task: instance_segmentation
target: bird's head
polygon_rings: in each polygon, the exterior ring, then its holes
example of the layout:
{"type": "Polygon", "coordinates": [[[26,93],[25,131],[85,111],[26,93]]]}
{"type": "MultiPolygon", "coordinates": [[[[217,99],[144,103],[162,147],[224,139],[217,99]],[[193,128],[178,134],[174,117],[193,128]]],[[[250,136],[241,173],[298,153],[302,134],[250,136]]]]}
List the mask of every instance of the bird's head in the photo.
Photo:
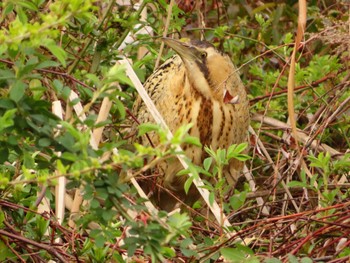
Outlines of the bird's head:
{"type": "Polygon", "coordinates": [[[166,38],[161,39],[176,52],[181,58],[186,68],[188,78],[192,85],[200,94],[208,99],[212,99],[221,100],[226,103],[236,104],[240,102],[240,96],[242,96],[242,92],[245,92],[237,71],[230,59],[229,56],[219,51],[210,43],[203,41],[198,41],[182,42],[174,39],[166,38]]]}

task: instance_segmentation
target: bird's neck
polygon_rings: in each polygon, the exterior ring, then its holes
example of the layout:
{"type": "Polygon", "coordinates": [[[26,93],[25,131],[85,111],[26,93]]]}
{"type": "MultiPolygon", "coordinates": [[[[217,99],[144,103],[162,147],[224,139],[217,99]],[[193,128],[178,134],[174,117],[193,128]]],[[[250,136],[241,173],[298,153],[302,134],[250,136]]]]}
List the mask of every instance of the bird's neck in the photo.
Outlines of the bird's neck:
{"type": "Polygon", "coordinates": [[[206,99],[210,99],[212,95],[212,90],[209,83],[207,79],[203,74],[198,68],[194,68],[193,70],[192,68],[190,75],[187,76],[188,80],[191,85],[188,86],[190,90],[189,91],[191,94],[192,92],[194,96],[200,96],[205,98],[206,99]]]}

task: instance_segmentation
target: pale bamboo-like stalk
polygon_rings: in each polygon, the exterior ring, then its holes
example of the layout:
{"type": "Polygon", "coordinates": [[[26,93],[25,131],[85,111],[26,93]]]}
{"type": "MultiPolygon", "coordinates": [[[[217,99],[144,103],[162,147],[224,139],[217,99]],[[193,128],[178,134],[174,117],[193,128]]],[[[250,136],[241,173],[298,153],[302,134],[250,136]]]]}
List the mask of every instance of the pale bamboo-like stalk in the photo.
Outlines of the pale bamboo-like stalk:
{"type": "MultiPolygon", "coordinates": [[[[65,210],[66,181],[66,177],[62,176],[58,178],[57,186],[56,184],[55,189],[55,200],[56,208],[55,213],[57,220],[59,224],[62,224],[64,218],[65,210]]],[[[63,115],[62,106],[60,101],[53,101],[52,106],[52,111],[56,116],[62,120],[63,119],[63,115]]],[[[54,174],[59,175],[59,171],[56,170],[54,174]]],[[[56,154],[59,156],[62,154],[60,152],[56,154]]],[[[59,242],[60,239],[56,239],[56,243],[59,242]]]]}

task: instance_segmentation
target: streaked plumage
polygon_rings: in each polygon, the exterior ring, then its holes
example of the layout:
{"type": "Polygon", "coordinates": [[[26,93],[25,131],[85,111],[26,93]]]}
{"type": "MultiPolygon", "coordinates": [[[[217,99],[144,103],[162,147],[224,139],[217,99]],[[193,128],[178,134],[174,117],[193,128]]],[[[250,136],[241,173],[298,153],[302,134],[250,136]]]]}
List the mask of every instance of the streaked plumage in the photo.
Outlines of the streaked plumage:
{"type": "MultiPolygon", "coordinates": [[[[228,56],[218,51],[210,43],[199,41],[193,41],[189,43],[184,43],[167,38],[162,40],[178,53],[160,66],[147,80],[144,85],[145,88],[169,127],[173,132],[183,125],[189,123],[194,124],[189,133],[199,138],[203,146],[210,146],[215,150],[219,148],[227,148],[232,144],[246,142],[249,119],[249,106],[245,89],[233,64],[228,56]]],[[[192,188],[186,197],[183,188],[186,176],[176,176],[177,172],[183,168],[176,158],[159,165],[164,174],[163,183],[165,187],[173,191],[184,202],[191,204],[199,198],[197,191],[192,188]]],[[[207,156],[202,148],[187,145],[183,147],[186,154],[195,164],[200,165],[207,156]]],[[[139,96],[134,106],[133,112],[141,123],[154,121],[139,96]]],[[[232,186],[236,183],[243,164],[233,159],[228,168],[225,175],[228,181],[232,186]]],[[[168,195],[162,193],[158,203],[162,209],[171,210],[176,202],[168,195]]],[[[151,136],[152,141],[156,146],[159,139],[155,136],[151,136]]],[[[148,143],[145,137],[143,143],[148,143]]]]}

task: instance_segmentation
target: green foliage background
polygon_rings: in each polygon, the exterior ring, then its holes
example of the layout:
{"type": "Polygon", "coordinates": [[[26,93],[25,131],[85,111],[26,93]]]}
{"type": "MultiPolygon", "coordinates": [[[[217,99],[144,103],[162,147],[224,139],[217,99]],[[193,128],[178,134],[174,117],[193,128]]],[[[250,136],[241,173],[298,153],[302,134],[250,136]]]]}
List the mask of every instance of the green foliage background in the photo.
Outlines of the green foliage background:
{"type": "MultiPolygon", "coordinates": [[[[123,55],[131,59],[135,71],[142,82],[150,75],[154,68],[166,20],[168,4],[164,0],[142,2],[137,11],[130,5],[124,6],[115,1],[65,0],[50,1],[38,0],[6,0],[1,2],[0,63],[0,262],[38,262],[52,259],[64,262],[124,262],[126,257],[153,262],[181,258],[187,262],[205,261],[214,263],[221,255],[233,262],[258,262],[273,257],[293,262],[299,257],[305,262],[310,262],[308,256],[318,257],[314,252],[317,243],[309,243],[287,257],[288,249],[272,254],[267,245],[269,237],[262,234],[261,241],[249,246],[235,245],[234,239],[226,239],[220,226],[214,226],[210,219],[181,213],[170,214],[150,214],[135,189],[123,179],[128,171],[137,174],[143,169],[145,159],[162,158],[174,154],[174,147],[184,141],[196,142],[186,136],[186,129],[179,131],[172,142],[164,141],[162,148],[138,147],[136,152],[130,151],[125,126],[129,125],[127,112],[132,106],[136,94],[122,67],[114,64],[123,55]],[[74,217],[75,229],[68,226],[69,209],[61,227],[55,218],[55,195],[53,189],[59,175],[68,178],[68,194],[73,195],[73,189],[81,188],[85,202],[80,215],[74,217]],[[95,122],[104,97],[108,97],[114,102],[108,119],[102,123],[95,122]],[[95,150],[90,145],[90,131],[105,126],[103,143],[95,150]],[[61,101],[64,111],[64,121],[52,114],[52,101],[61,101]],[[40,214],[36,209],[44,196],[51,202],[51,213],[40,214]],[[71,110],[79,101],[88,117],[82,121],[71,110]],[[135,34],[135,39],[121,49],[124,41],[129,33],[135,34]],[[113,148],[119,148],[119,154],[107,159],[103,158],[104,154],[112,152],[113,148]],[[141,21],[141,12],[146,7],[149,11],[145,20],[141,21]],[[79,99],[69,100],[71,90],[79,94],[79,99]],[[141,29],[152,30],[154,35],[136,33],[141,29]],[[139,48],[148,49],[144,56],[138,57],[139,48]],[[60,238],[60,245],[53,245],[55,238],[60,238]],[[128,211],[134,211],[135,217],[131,217],[128,211]],[[115,83],[121,83],[121,90],[115,83]]],[[[298,1],[258,1],[202,1],[202,5],[192,10],[185,5],[188,1],[182,1],[183,5],[173,7],[168,34],[178,37],[204,38],[231,55],[233,62],[240,67],[241,76],[251,99],[252,125],[279,170],[288,174],[298,157],[292,142],[285,140],[286,129],[276,126],[272,128],[256,117],[262,115],[284,123],[288,121],[286,94],[289,60],[292,51],[298,16],[298,1]],[[204,28],[197,21],[205,21],[204,28]]],[[[336,155],[306,144],[303,157],[312,172],[312,178],[308,177],[303,169],[298,169],[291,174],[289,187],[305,187],[318,196],[318,204],[325,207],[348,202],[348,188],[329,188],[343,175],[349,172],[350,163],[348,154],[350,146],[349,87],[348,6],[339,1],[309,1],[307,27],[303,44],[299,49],[296,76],[295,109],[298,119],[298,128],[315,139],[338,151],[336,155]]],[[[251,191],[246,183],[242,190],[229,195],[221,183],[207,188],[214,194],[219,191],[222,208],[234,222],[244,222],[247,218],[262,219],[254,200],[246,198],[251,191]]],[[[255,136],[251,134],[248,166],[257,179],[269,182],[267,189],[271,189],[271,182],[275,169],[262,153],[255,136]]],[[[228,157],[222,152],[210,153],[213,160],[224,162],[228,157]]],[[[254,224],[249,221],[234,225],[236,232],[254,224]]],[[[333,255],[340,258],[349,256],[349,249],[345,248],[333,255]]],[[[203,167],[192,170],[205,173],[212,160],[206,160],[203,167]]],[[[161,57],[161,62],[171,56],[172,52],[167,50],[161,57]]],[[[311,209],[312,205],[302,203],[302,210],[311,209]]],[[[280,215],[280,210],[275,207],[271,215],[280,215]]],[[[309,232],[317,229],[317,224],[309,226],[309,232]]],[[[286,210],[288,214],[296,213],[292,207],[286,210]]],[[[250,238],[256,239],[252,232],[250,238]]]]}

